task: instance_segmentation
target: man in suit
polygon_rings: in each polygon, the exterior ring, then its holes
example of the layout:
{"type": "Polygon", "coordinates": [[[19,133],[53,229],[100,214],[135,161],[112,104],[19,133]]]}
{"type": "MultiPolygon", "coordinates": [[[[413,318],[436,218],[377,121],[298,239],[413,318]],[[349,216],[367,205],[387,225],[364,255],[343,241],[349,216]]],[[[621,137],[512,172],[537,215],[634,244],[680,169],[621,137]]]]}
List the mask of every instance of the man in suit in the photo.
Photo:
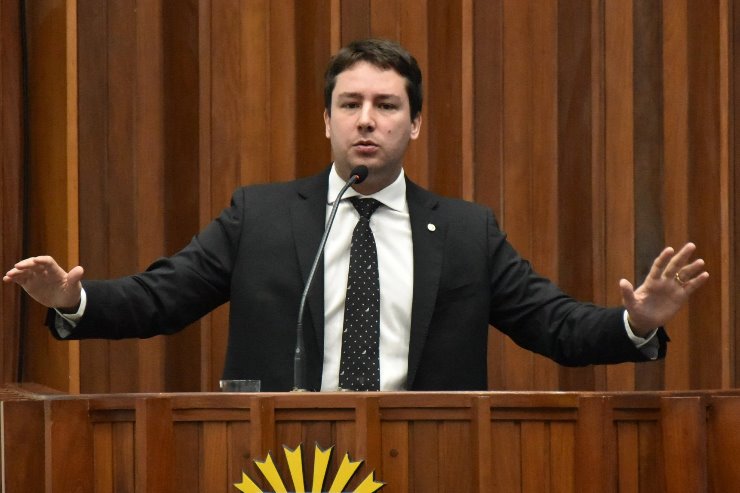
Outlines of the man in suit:
{"type": "Polygon", "coordinates": [[[415,185],[403,174],[403,158],[410,142],[418,137],[421,127],[421,73],[414,58],[397,44],[379,39],[352,43],[332,58],[326,73],[324,122],[335,162],[319,175],[291,182],[239,188],[234,194],[231,205],[176,255],[156,261],[146,272],[117,280],[81,281],[83,270],[78,266],[65,273],[51,257],[36,257],[20,261],[3,279],[20,284],[34,299],[51,308],[50,325],[55,336],[67,339],[145,337],[177,331],[226,301],[230,301],[230,330],[224,378],[261,379],[263,390],[280,391],[292,388],[296,317],[300,297],[334,199],[357,165],[368,166],[368,178],[351,188],[339,204],[335,221],[308,303],[305,321],[308,389],[337,390],[340,386],[352,390],[486,390],[486,354],[489,323],[510,336],[517,344],[569,366],[655,359],[665,356],[667,338],[662,327],[708,277],[702,260],[690,260],[696,248],[690,242],[677,252],[668,247],[656,259],[646,280],[637,290],[626,280],[619,281],[624,307],[603,308],[573,300],[532,269],[509,245],[489,209],[464,201],[440,197],[415,185]],[[373,253],[367,269],[374,268],[377,287],[365,292],[365,298],[378,298],[370,333],[353,355],[346,354],[349,312],[348,287],[354,286],[352,237],[363,213],[352,197],[377,200],[370,217],[363,219],[371,232],[373,253]],[[370,386],[341,383],[349,360],[370,350],[376,375],[370,386]]]}

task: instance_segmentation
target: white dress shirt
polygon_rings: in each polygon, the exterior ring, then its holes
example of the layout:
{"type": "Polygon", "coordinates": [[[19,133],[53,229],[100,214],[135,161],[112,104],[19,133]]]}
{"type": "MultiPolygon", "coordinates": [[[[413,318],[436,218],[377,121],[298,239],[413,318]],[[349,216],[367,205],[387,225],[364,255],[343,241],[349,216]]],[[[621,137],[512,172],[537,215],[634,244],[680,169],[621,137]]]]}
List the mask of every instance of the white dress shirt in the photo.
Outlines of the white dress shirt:
{"type": "MultiPolygon", "coordinates": [[[[382,190],[369,196],[383,203],[369,219],[377,247],[380,290],[380,390],[405,390],[407,375],[413,289],[413,255],[411,229],[406,194],[405,176],[402,170],[395,182],[382,190]]],[[[345,302],[350,256],[350,244],[353,231],[359,219],[359,215],[348,198],[359,194],[351,188],[345,194],[338,208],[334,223],[328,237],[324,254],[324,303],[325,313],[323,369],[321,391],[333,391],[338,389],[338,384],[345,302]]],[[[327,202],[327,220],[334,201],[345,182],[332,167],[329,179],[327,202]]]]}

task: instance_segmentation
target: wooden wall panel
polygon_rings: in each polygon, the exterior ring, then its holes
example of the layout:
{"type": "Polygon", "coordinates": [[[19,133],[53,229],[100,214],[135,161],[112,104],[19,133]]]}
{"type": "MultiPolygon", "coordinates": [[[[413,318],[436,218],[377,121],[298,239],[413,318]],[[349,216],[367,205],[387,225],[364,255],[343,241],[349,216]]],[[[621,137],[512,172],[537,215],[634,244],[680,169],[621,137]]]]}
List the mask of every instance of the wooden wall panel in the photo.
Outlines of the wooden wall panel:
{"type": "MultiPolygon", "coordinates": [[[[79,88],[76,98],[55,94],[54,105],[32,105],[40,114],[32,124],[35,176],[69,180],[78,169],[80,195],[44,197],[34,224],[55,225],[56,233],[33,229],[33,246],[51,237],[49,251],[74,264],[76,247],[90,277],[111,277],[141,269],[157,256],[174,252],[225,207],[237,185],[309,176],[331,160],[322,122],[322,78],[326,60],[340,44],[369,35],[399,39],[416,56],[424,72],[425,97],[421,138],[412,144],[404,166],[411,179],[441,194],[472,199],[492,208],[518,251],[575,297],[613,306],[621,303],[617,282],[623,277],[639,284],[662,245],[696,241],[712,275],[709,283],[668,327],[673,341],[666,362],[568,370],[518,348],[493,329],[489,343],[489,387],[496,389],[679,389],[736,386],[740,367],[735,349],[740,342],[737,312],[739,206],[734,199],[735,182],[736,40],[740,38],[734,4],[725,0],[612,1],[608,0],[523,1],[439,0],[190,0],[176,3],[148,0],[54,2],[48,0],[29,16],[35,41],[79,36],[76,58],[36,58],[32,73],[51,63],[56,83],[74,69],[79,88]],[[79,162],[65,143],[47,122],[67,122],[70,106],[79,111],[79,162]],[[67,7],[64,15],[55,11],[56,24],[44,25],[40,14],[47,4],[67,7]],[[67,24],[72,5],[76,6],[76,23],[67,24]]],[[[78,382],[83,390],[214,390],[223,364],[229,310],[226,306],[177,336],[144,342],[82,342],[78,382]]],[[[30,375],[56,387],[71,387],[59,377],[75,367],[75,346],[47,342],[38,314],[30,318],[33,349],[27,366],[30,375]]],[[[46,97],[42,87],[34,89],[34,102],[46,97]]]]}
{"type": "Polygon", "coordinates": [[[717,271],[704,288],[700,302],[689,306],[690,358],[687,362],[693,369],[689,384],[693,388],[708,388],[726,386],[731,383],[723,375],[727,369],[727,360],[718,356],[729,343],[727,336],[728,326],[722,300],[732,288],[728,281],[728,272],[722,257],[723,244],[730,239],[722,231],[729,231],[721,213],[723,204],[728,198],[720,179],[721,169],[728,164],[722,161],[720,114],[727,102],[720,98],[720,40],[719,33],[721,9],[719,1],[699,2],[691,0],[688,4],[688,18],[689,107],[689,128],[691,144],[689,148],[688,193],[689,215],[687,220],[690,239],[706,246],[702,253],[708,266],[717,266],[717,271]]]}
{"type": "Polygon", "coordinates": [[[267,491],[267,483],[253,462],[271,455],[283,480],[291,487],[282,445],[297,447],[302,441],[304,479],[313,480],[314,444],[333,450],[324,485],[328,489],[346,452],[354,460],[364,460],[348,491],[373,470],[388,492],[429,491],[503,492],[734,491],[738,482],[736,462],[740,438],[734,431],[740,423],[740,395],[737,391],[704,392],[548,393],[534,392],[430,393],[337,394],[199,395],[195,394],[79,396],[4,395],[0,408],[5,456],[4,473],[8,493],[27,491],[29,483],[49,491],[174,491],[177,485],[188,485],[190,491],[211,492],[230,491],[244,471],[267,491]],[[377,410],[376,434],[361,432],[363,406],[377,410]],[[474,444],[483,441],[492,453],[475,460],[474,444]],[[367,457],[371,439],[383,444],[378,458],[367,457]],[[488,484],[475,483],[484,468],[491,472],[488,484]],[[482,437],[473,436],[483,426],[477,419],[485,416],[488,432],[482,437]],[[12,451],[35,467],[35,476],[13,455],[12,451]]]}
{"type": "Polygon", "coordinates": [[[736,198],[740,185],[740,153],[735,152],[735,143],[740,142],[740,126],[735,122],[740,122],[740,69],[740,62],[737,58],[740,52],[740,14],[733,2],[728,9],[731,44],[726,48],[733,54],[730,58],[729,89],[730,93],[728,138],[729,144],[730,159],[728,164],[729,202],[729,213],[731,218],[728,232],[732,249],[728,252],[727,265],[729,272],[729,285],[735,289],[730,289],[730,304],[728,328],[734,335],[734,341],[730,341],[730,361],[734,362],[731,385],[736,386],[740,385],[740,289],[737,289],[740,284],[740,200],[736,198]]]}
{"type": "MultiPolygon", "coordinates": [[[[687,220],[689,205],[686,199],[689,187],[687,171],[689,166],[688,89],[688,48],[686,27],[688,11],[685,0],[670,0],[663,3],[663,57],[671,63],[663,63],[664,139],[664,183],[663,208],[672,212],[664,217],[666,244],[679,244],[682,240],[689,237],[687,220]]],[[[689,385],[690,367],[686,362],[689,356],[689,324],[688,309],[683,309],[671,323],[671,360],[666,362],[666,388],[684,388],[689,385]]]]}
{"type": "MultiPolygon", "coordinates": [[[[557,99],[558,103],[557,128],[557,204],[552,208],[556,212],[557,230],[553,232],[553,240],[558,246],[551,261],[561,287],[577,299],[597,301],[594,276],[594,251],[603,245],[593,231],[599,226],[592,220],[595,213],[593,205],[596,194],[593,189],[592,149],[596,124],[592,115],[593,89],[592,58],[596,41],[592,35],[594,19],[590,0],[559,3],[557,18],[558,39],[557,44],[557,99]]],[[[594,389],[597,373],[591,369],[577,369],[559,368],[560,383],[566,388],[577,389],[594,389]]]]}
{"type": "MultiPolygon", "coordinates": [[[[178,251],[198,228],[198,159],[197,85],[197,11],[195,2],[183,2],[176,5],[151,0],[138,2],[122,0],[114,3],[81,2],[78,26],[82,38],[79,45],[80,72],[80,182],[81,260],[89,278],[116,277],[143,269],[157,257],[178,251]]],[[[199,337],[197,331],[186,331],[173,337],[141,341],[86,341],[82,343],[82,389],[87,392],[157,390],[165,387],[186,390],[198,389],[199,337]]]]}
{"type": "MultiPolygon", "coordinates": [[[[3,274],[23,255],[24,216],[25,212],[21,206],[24,202],[23,151],[23,127],[24,123],[23,108],[22,45],[20,35],[20,3],[13,0],[0,0],[0,196],[0,229],[3,233],[0,248],[1,269],[3,274]]],[[[18,381],[18,367],[21,327],[21,296],[19,290],[3,283],[0,287],[0,359],[0,370],[3,382],[18,381]]]]}
{"type": "MultiPolygon", "coordinates": [[[[558,248],[556,234],[558,226],[557,209],[557,188],[552,185],[558,181],[557,154],[557,1],[537,4],[505,2],[503,12],[504,33],[503,40],[503,106],[500,110],[504,124],[503,143],[503,210],[498,220],[522,256],[531,260],[539,272],[558,281],[556,259],[558,248]]],[[[556,379],[557,375],[554,364],[519,348],[499,334],[493,334],[503,346],[500,364],[504,365],[502,382],[490,382],[489,386],[502,389],[533,388],[551,389],[557,387],[556,379]]]]}
{"type": "MultiPolygon", "coordinates": [[[[635,134],[634,153],[634,176],[635,210],[634,227],[636,240],[634,274],[630,277],[638,282],[645,279],[652,265],[653,259],[661,252],[665,245],[661,194],[654,192],[662,189],[662,178],[665,174],[663,163],[663,128],[662,67],[664,60],[662,56],[662,18],[661,1],[650,0],[635,3],[633,23],[634,29],[634,130],[635,134]]],[[[660,363],[635,366],[635,388],[639,390],[649,390],[663,388],[663,372],[660,363]]]]}
{"type": "MultiPolygon", "coordinates": [[[[78,170],[75,164],[77,160],[77,63],[75,49],[77,44],[75,27],[76,5],[62,0],[44,0],[27,4],[26,17],[28,48],[28,120],[26,130],[31,145],[28,151],[28,219],[30,226],[26,248],[28,252],[49,254],[57,258],[61,265],[71,267],[78,263],[78,170]]],[[[27,315],[28,327],[25,335],[24,358],[24,380],[43,382],[54,388],[79,392],[79,342],[61,343],[54,340],[43,325],[45,310],[37,304],[31,303],[27,315]]]]}

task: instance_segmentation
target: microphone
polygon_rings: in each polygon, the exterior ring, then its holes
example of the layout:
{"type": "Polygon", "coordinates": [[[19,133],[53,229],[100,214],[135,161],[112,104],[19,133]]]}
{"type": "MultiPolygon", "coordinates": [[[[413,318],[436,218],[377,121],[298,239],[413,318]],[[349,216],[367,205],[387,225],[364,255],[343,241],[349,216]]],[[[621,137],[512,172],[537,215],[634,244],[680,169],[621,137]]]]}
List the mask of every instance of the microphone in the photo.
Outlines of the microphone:
{"type": "Polygon", "coordinates": [[[296,332],[297,336],[294,354],[294,386],[293,391],[307,391],[306,386],[306,367],[303,322],[303,316],[307,297],[311,287],[319,261],[324,251],[327,239],[335,217],[341,198],[350,186],[361,183],[367,178],[369,171],[366,165],[359,165],[352,169],[350,177],[338,194],[335,200],[315,257],[306,282],[300,301],[296,332]]]}

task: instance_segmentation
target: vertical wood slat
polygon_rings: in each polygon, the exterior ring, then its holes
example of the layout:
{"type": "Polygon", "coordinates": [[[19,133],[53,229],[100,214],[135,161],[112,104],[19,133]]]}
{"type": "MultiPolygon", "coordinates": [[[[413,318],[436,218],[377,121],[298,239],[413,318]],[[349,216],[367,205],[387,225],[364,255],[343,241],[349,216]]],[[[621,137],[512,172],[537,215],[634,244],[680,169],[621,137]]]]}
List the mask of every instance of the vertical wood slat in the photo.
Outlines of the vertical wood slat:
{"type": "MultiPolygon", "coordinates": [[[[66,89],[66,190],[67,246],[66,244],[67,260],[71,267],[79,264],[79,181],[78,174],[79,152],[78,144],[79,140],[78,90],[77,23],[77,5],[75,1],[68,0],[65,5],[66,89]]],[[[69,393],[80,393],[80,346],[78,342],[68,345],[69,374],[69,393]]]]}
{"type": "Polygon", "coordinates": [[[637,452],[639,449],[639,431],[637,423],[633,422],[617,423],[618,484],[619,486],[619,491],[639,491],[639,455],[637,452]]]}
{"type": "Polygon", "coordinates": [[[225,444],[227,443],[227,424],[222,422],[211,423],[207,422],[202,424],[200,441],[202,445],[199,450],[200,462],[199,470],[203,473],[199,475],[199,491],[203,493],[214,493],[230,490],[230,481],[241,478],[227,475],[228,463],[225,444]]]}
{"type": "Polygon", "coordinates": [[[0,431],[2,438],[2,444],[3,472],[2,476],[4,493],[24,493],[30,491],[45,491],[45,476],[42,472],[45,467],[44,404],[39,401],[6,401],[0,403],[0,431]],[[13,472],[7,475],[6,471],[13,472]]]}
{"type": "MultiPolygon", "coordinates": [[[[298,151],[298,133],[303,131],[295,119],[298,103],[305,93],[301,89],[300,79],[302,75],[297,66],[297,61],[301,56],[310,56],[299,51],[295,25],[303,20],[294,7],[296,0],[282,0],[278,2],[270,2],[270,65],[267,69],[270,73],[270,86],[269,99],[271,124],[269,137],[271,142],[270,153],[271,158],[270,173],[270,181],[287,180],[298,176],[298,165],[310,160],[309,156],[301,156],[298,151]],[[292,124],[284,124],[286,116],[292,124]]],[[[314,137],[321,141],[325,140],[322,126],[320,133],[314,137]]],[[[313,117],[321,121],[321,111],[313,117]]],[[[321,95],[310,94],[315,98],[321,95]]]]}
{"type": "Polygon", "coordinates": [[[521,428],[519,424],[506,421],[496,421],[492,424],[491,443],[492,452],[489,467],[492,471],[492,491],[499,493],[511,492],[515,493],[521,491],[522,475],[521,438],[521,428]]]}
{"type": "MultiPolygon", "coordinates": [[[[24,202],[23,155],[23,130],[25,123],[23,113],[23,103],[22,50],[20,33],[20,3],[12,0],[1,0],[0,5],[0,86],[0,194],[0,229],[3,233],[0,243],[0,269],[8,269],[23,256],[24,216],[27,212],[20,205],[24,202]]],[[[0,370],[3,383],[19,380],[18,368],[20,341],[21,299],[20,293],[14,286],[3,283],[0,287],[0,358],[0,370]]]]}
{"type": "Polygon", "coordinates": [[[642,421],[638,424],[639,434],[639,447],[638,451],[640,464],[639,473],[640,491],[665,491],[666,488],[663,474],[655,474],[655,472],[664,470],[664,462],[662,452],[664,446],[659,422],[647,419],[642,421]]]}
{"type": "Polygon", "coordinates": [[[475,492],[484,493],[492,491],[492,472],[490,463],[492,450],[491,439],[491,405],[490,398],[483,397],[472,398],[471,407],[472,418],[471,429],[472,443],[471,456],[471,460],[475,477],[474,476],[475,492]]]}
{"type": "MultiPolygon", "coordinates": [[[[592,12],[590,0],[562,2],[558,5],[557,22],[557,175],[557,232],[554,236],[557,243],[556,257],[550,261],[561,288],[575,298],[596,300],[598,294],[594,288],[595,280],[594,251],[598,246],[595,229],[601,227],[593,220],[601,211],[595,208],[595,198],[599,190],[592,185],[595,162],[592,150],[598,139],[597,134],[599,122],[595,120],[590,106],[595,103],[594,96],[589,96],[592,91],[599,92],[592,79],[600,77],[592,71],[593,58],[599,55],[593,46],[599,38],[594,33],[592,16],[599,14],[592,12]]],[[[595,378],[596,370],[592,368],[560,368],[553,372],[559,379],[560,387],[572,390],[596,388],[595,378]]],[[[559,382],[552,382],[550,388],[556,388],[559,382]]]]}
{"type": "MultiPolygon", "coordinates": [[[[730,102],[731,114],[727,117],[731,124],[731,133],[728,137],[730,150],[734,151],[735,147],[740,141],[740,114],[740,102],[738,98],[740,90],[740,52],[735,48],[731,53],[731,71],[729,75],[730,85],[729,91],[733,97],[730,102]]],[[[740,286],[740,265],[738,261],[740,257],[740,200],[734,197],[731,201],[731,218],[729,226],[731,231],[733,249],[730,253],[730,285],[740,286]]],[[[734,332],[734,340],[730,341],[731,347],[735,348],[735,354],[733,358],[734,368],[731,369],[733,377],[731,383],[733,388],[740,386],[740,358],[737,350],[740,346],[740,315],[737,304],[737,297],[732,303],[730,330],[734,332]]],[[[734,3],[722,12],[729,13],[731,26],[728,36],[735,40],[740,36],[740,12],[734,3]]],[[[740,153],[733,152],[732,159],[728,164],[731,171],[728,177],[736,191],[740,182],[740,153]]]]}
{"type": "Polygon", "coordinates": [[[471,430],[468,422],[460,420],[448,420],[439,423],[439,476],[438,483],[440,492],[458,491],[472,491],[476,480],[474,476],[471,464],[472,454],[471,455],[473,441],[471,435],[471,430]]]}
{"type": "Polygon", "coordinates": [[[97,493],[113,493],[113,489],[117,479],[115,476],[116,472],[121,472],[115,470],[113,449],[121,449],[121,444],[114,442],[113,424],[109,423],[99,424],[93,427],[93,447],[95,459],[93,464],[94,490],[97,493]]]}
{"type": "MultiPolygon", "coordinates": [[[[240,64],[234,53],[240,46],[239,42],[240,28],[235,21],[239,20],[238,2],[215,2],[207,1],[199,4],[199,89],[207,98],[201,99],[200,112],[199,140],[208,152],[200,152],[200,178],[203,184],[199,187],[200,227],[205,227],[229,202],[230,194],[239,182],[238,169],[238,153],[241,148],[238,138],[240,127],[235,111],[241,108],[241,98],[236,94],[240,64]],[[223,67],[223,70],[213,71],[214,66],[223,67]]],[[[228,307],[220,307],[204,319],[201,331],[201,344],[207,344],[201,352],[207,359],[203,363],[204,370],[201,374],[201,390],[215,390],[217,381],[222,370],[227,339],[228,307]]]]}
{"type": "Polygon", "coordinates": [[[521,423],[522,471],[522,491],[526,492],[533,491],[548,491],[550,484],[549,470],[550,454],[550,446],[546,423],[539,421],[525,421],[521,423]]]}
{"type": "Polygon", "coordinates": [[[460,29],[446,29],[451,19],[461,23],[462,7],[462,0],[447,1],[429,0],[427,4],[427,20],[430,31],[437,34],[426,39],[428,48],[427,57],[428,64],[424,73],[427,95],[434,94],[434,98],[427,97],[425,103],[425,115],[429,124],[426,128],[428,147],[427,164],[430,188],[444,195],[453,196],[460,196],[462,189],[462,149],[459,143],[463,141],[462,134],[463,116],[461,112],[463,91],[461,75],[462,67],[461,51],[463,42],[463,34],[460,29]],[[446,126],[434,123],[443,121],[451,124],[446,126]],[[450,72],[456,73],[454,77],[449,76],[450,72]],[[454,141],[459,145],[448,145],[454,141]]]}
{"type": "MultiPolygon", "coordinates": [[[[632,2],[606,2],[604,13],[605,49],[604,53],[605,63],[605,138],[606,236],[609,242],[606,258],[607,305],[617,305],[621,303],[613,284],[622,277],[633,280],[635,235],[634,224],[634,140],[633,61],[632,57],[633,33],[633,21],[632,2]]],[[[630,390],[634,388],[634,369],[631,364],[607,368],[607,389],[630,390]]]]}
{"type": "MultiPolygon", "coordinates": [[[[532,238],[529,225],[533,223],[531,175],[531,154],[533,134],[529,130],[529,115],[537,112],[533,105],[536,100],[532,95],[531,73],[536,62],[530,52],[532,46],[529,41],[533,27],[529,24],[529,11],[536,8],[523,2],[503,2],[503,78],[503,117],[504,121],[503,150],[505,166],[503,172],[504,188],[502,192],[505,207],[500,221],[510,240],[524,258],[531,258],[534,253],[531,247],[532,238]]],[[[531,385],[534,368],[533,357],[497,333],[503,347],[500,361],[506,380],[502,389],[526,388],[531,385]]]]}
{"type": "Polygon", "coordinates": [[[376,478],[380,478],[386,485],[387,493],[403,493],[409,491],[410,485],[410,459],[412,456],[409,437],[410,433],[410,427],[408,423],[402,422],[387,422],[382,424],[382,477],[376,474],[376,478]]]}
{"type": "MultiPolygon", "coordinates": [[[[46,253],[54,256],[61,265],[70,267],[78,263],[76,158],[77,154],[74,136],[76,132],[76,64],[74,47],[68,45],[76,40],[76,25],[73,21],[76,6],[74,2],[59,0],[44,0],[27,4],[28,54],[29,60],[33,60],[28,69],[28,135],[32,142],[43,142],[30,153],[28,201],[35,206],[29,209],[29,222],[38,226],[30,229],[28,241],[29,251],[46,253]]],[[[60,344],[52,338],[43,325],[45,310],[36,304],[31,304],[28,316],[28,330],[24,357],[26,364],[26,380],[44,382],[56,388],[79,393],[79,343],[60,344]],[[43,353],[44,359],[32,357],[43,353]]]]}
{"type": "Polygon", "coordinates": [[[549,422],[550,434],[550,453],[551,459],[549,472],[551,480],[551,489],[552,493],[563,493],[575,491],[574,477],[574,473],[576,465],[575,458],[575,427],[573,423],[549,422]]]}
{"type": "Polygon", "coordinates": [[[716,396],[711,398],[711,406],[708,412],[710,418],[708,434],[709,434],[707,447],[709,455],[709,464],[708,471],[710,486],[710,490],[715,492],[730,491],[740,485],[740,469],[737,464],[737,457],[740,457],[740,434],[736,431],[740,429],[740,400],[736,397],[728,397],[716,396]]]}
{"type": "Polygon", "coordinates": [[[94,462],[92,428],[88,415],[88,402],[84,400],[52,400],[44,402],[45,414],[45,428],[44,432],[45,448],[45,467],[46,493],[60,493],[74,491],[80,493],[94,493],[93,469],[89,466],[94,462]]]}
{"type": "Polygon", "coordinates": [[[693,491],[698,493],[707,491],[707,436],[705,406],[700,397],[666,397],[661,400],[661,419],[666,488],[667,492],[693,491]]]}
{"type": "Polygon", "coordinates": [[[417,451],[434,451],[438,450],[440,437],[437,423],[432,421],[418,421],[413,424],[410,439],[410,447],[413,452],[411,457],[410,472],[411,481],[416,487],[420,491],[432,493],[440,493],[439,482],[441,463],[440,465],[438,453],[420,453],[417,451]]]}
{"type": "Polygon", "coordinates": [[[270,450],[277,450],[275,423],[275,406],[274,399],[270,397],[259,396],[251,397],[250,404],[250,453],[253,458],[262,458],[259,460],[264,460],[270,450]]]}
{"type": "Polygon", "coordinates": [[[174,438],[171,400],[167,398],[139,398],[136,402],[136,418],[135,441],[136,466],[135,470],[136,484],[136,491],[144,493],[175,493],[175,484],[172,479],[174,475],[174,438]]]}
{"type": "Polygon", "coordinates": [[[201,454],[202,448],[201,430],[206,424],[197,423],[176,423],[173,427],[173,445],[175,452],[174,457],[175,473],[180,484],[195,485],[199,485],[202,477],[207,473],[201,469],[202,459],[201,454]]]}
{"type": "Polygon", "coordinates": [[[430,64],[430,48],[429,38],[430,28],[428,20],[429,16],[429,0],[404,0],[400,10],[400,35],[399,40],[414,56],[423,73],[424,106],[422,112],[422,129],[416,141],[412,142],[408,149],[404,163],[404,171],[420,186],[428,187],[430,182],[429,158],[430,152],[430,130],[433,120],[427,118],[429,81],[428,69],[430,64]],[[424,22],[419,22],[420,18],[424,22]]]}
{"type": "MultiPolygon", "coordinates": [[[[665,237],[667,245],[678,245],[690,238],[687,219],[689,215],[688,188],[689,149],[688,106],[689,80],[687,26],[687,0],[665,0],[663,4],[663,52],[665,61],[663,65],[664,131],[664,181],[663,208],[673,212],[665,217],[665,237]]],[[[688,388],[690,384],[691,365],[687,364],[690,358],[689,308],[681,310],[671,323],[671,357],[666,363],[666,389],[688,388]]]]}
{"type": "MultiPolygon", "coordinates": [[[[164,169],[157,174],[163,185],[157,200],[161,202],[160,212],[152,223],[163,223],[161,231],[155,232],[162,237],[156,244],[158,252],[152,251],[147,258],[144,245],[140,250],[140,261],[147,266],[153,258],[176,251],[191,240],[194,231],[199,230],[199,102],[191,94],[198,94],[198,23],[198,1],[164,2],[156,0],[153,11],[160,7],[161,21],[153,26],[162,25],[163,69],[151,71],[162,78],[158,90],[161,94],[161,120],[163,140],[160,144],[164,169]]],[[[198,376],[203,363],[199,353],[199,325],[197,322],[176,335],[166,338],[163,344],[155,347],[162,353],[152,370],[162,372],[156,377],[162,380],[157,390],[168,388],[179,391],[195,391],[201,389],[198,376]]],[[[144,207],[140,212],[142,231],[151,231],[149,212],[144,207]]],[[[141,160],[144,167],[154,167],[150,157],[144,155],[141,160]]],[[[152,377],[145,375],[146,381],[152,377]]]]}
{"type": "MultiPolygon", "coordinates": [[[[136,160],[136,144],[138,89],[136,83],[138,68],[136,48],[137,44],[136,0],[117,0],[108,3],[106,11],[106,64],[99,70],[107,70],[103,82],[105,89],[107,130],[104,135],[105,141],[104,172],[92,173],[101,175],[101,181],[106,196],[104,221],[109,230],[104,240],[107,244],[106,253],[99,272],[88,272],[91,277],[121,277],[139,268],[136,245],[121,239],[131,237],[130,232],[137,230],[136,171],[140,164],[136,160]]],[[[100,391],[117,392],[134,392],[139,384],[137,341],[127,340],[108,344],[107,369],[110,387],[100,391]]],[[[96,226],[86,225],[87,234],[91,234],[96,226]]],[[[94,256],[98,252],[88,252],[94,256]]]]}
{"type": "MultiPolygon", "coordinates": [[[[167,102],[162,87],[164,58],[163,47],[163,7],[160,0],[149,0],[136,3],[134,18],[136,25],[136,40],[135,53],[136,67],[135,80],[136,94],[133,145],[133,158],[136,168],[135,194],[137,238],[135,245],[137,254],[135,270],[144,270],[156,258],[166,252],[164,245],[165,223],[163,214],[152,214],[152,210],[165,209],[165,150],[166,140],[164,130],[164,106],[167,102]]],[[[138,342],[138,355],[138,390],[145,392],[152,392],[165,387],[165,341],[162,337],[138,342]]],[[[181,167],[185,175],[186,164],[182,162],[181,167]]]]}
{"type": "MultiPolygon", "coordinates": [[[[664,173],[663,154],[662,83],[662,4],[657,1],[634,2],[633,18],[634,46],[633,54],[634,78],[633,87],[634,107],[633,111],[634,127],[634,175],[635,215],[634,219],[635,241],[635,263],[632,278],[635,284],[641,283],[649,273],[653,260],[663,249],[665,245],[661,196],[653,192],[660,189],[664,173]]],[[[655,390],[663,387],[662,361],[636,366],[634,389],[639,390],[655,390]]]]}
{"type": "Polygon", "coordinates": [[[736,194],[736,188],[732,181],[734,168],[730,158],[734,152],[731,147],[731,122],[730,117],[731,92],[730,71],[733,63],[730,57],[733,50],[730,44],[732,37],[730,33],[733,11],[730,0],[719,0],[717,6],[718,28],[718,84],[717,97],[719,104],[719,134],[718,138],[719,148],[719,195],[720,199],[719,212],[721,232],[720,258],[724,260],[721,266],[722,284],[719,321],[721,328],[720,334],[721,367],[721,388],[728,388],[736,384],[733,366],[731,362],[734,355],[733,349],[738,330],[733,328],[737,318],[737,309],[734,305],[737,301],[734,290],[727,286],[733,286],[733,271],[737,267],[730,261],[733,246],[735,242],[732,214],[733,201],[736,194]]]}
{"type": "Polygon", "coordinates": [[[124,491],[131,491],[135,489],[136,479],[136,455],[135,422],[112,423],[113,444],[117,445],[113,448],[112,454],[113,456],[114,486],[124,491]]]}
{"type": "Polygon", "coordinates": [[[367,476],[371,471],[379,471],[382,466],[382,453],[381,428],[379,406],[379,401],[377,397],[364,397],[357,398],[355,412],[355,427],[357,440],[354,447],[358,457],[352,457],[353,460],[360,458],[364,460],[363,465],[359,470],[358,474],[363,477],[367,476]]]}
{"type": "MultiPolygon", "coordinates": [[[[324,108],[323,96],[324,76],[324,67],[330,56],[331,14],[329,2],[325,1],[308,2],[293,0],[292,7],[294,17],[293,32],[295,51],[293,62],[288,68],[295,67],[295,73],[285,72],[285,68],[281,68],[281,76],[294,75],[295,79],[290,79],[291,92],[295,91],[295,106],[291,108],[294,121],[295,157],[295,167],[289,175],[275,178],[284,179],[305,176],[316,173],[327,165],[331,158],[329,141],[324,137],[325,125],[322,117],[324,108]],[[316,63],[317,59],[323,62],[316,63]]],[[[282,136],[274,141],[277,146],[281,145],[282,136]]]]}
{"type": "MultiPolygon", "coordinates": [[[[108,109],[108,4],[89,0],[78,0],[78,43],[85,48],[78,51],[79,91],[79,130],[81,137],[79,144],[79,187],[84,193],[83,205],[87,202],[94,205],[80,209],[80,261],[86,272],[86,276],[103,277],[108,274],[109,240],[108,206],[105,201],[107,190],[106,182],[108,150],[107,130],[109,126],[108,109]],[[106,29],[96,29],[91,26],[106,26],[106,29]]],[[[110,341],[82,341],[80,345],[81,359],[80,387],[83,392],[102,392],[110,390],[111,372],[107,370],[110,341]]]]}
{"type": "Polygon", "coordinates": [[[575,462],[578,466],[575,471],[575,483],[577,491],[585,493],[615,493],[617,489],[617,459],[615,430],[612,421],[612,416],[608,398],[597,396],[579,397],[578,419],[576,433],[576,457],[575,462]]]}
{"type": "MultiPolygon", "coordinates": [[[[211,63],[211,0],[203,0],[198,3],[198,92],[201,96],[198,100],[198,115],[210,115],[212,110],[211,99],[212,87],[209,79],[211,63]]],[[[211,139],[206,137],[211,135],[211,119],[199,117],[198,122],[198,221],[199,229],[205,226],[212,218],[211,212],[214,207],[210,193],[211,187],[211,139]]],[[[216,391],[215,381],[220,369],[214,366],[219,362],[218,358],[220,345],[215,344],[216,338],[213,333],[213,314],[208,314],[200,320],[200,352],[201,368],[199,377],[199,387],[201,391],[216,391]]]]}
{"type": "Polygon", "coordinates": [[[462,136],[461,149],[461,188],[460,195],[464,200],[474,201],[475,147],[475,135],[474,131],[475,113],[475,94],[474,90],[475,84],[474,61],[475,56],[474,43],[475,36],[474,27],[474,0],[462,0],[461,13],[461,30],[462,34],[461,47],[462,56],[461,65],[461,130],[462,136]]]}
{"type": "MultiPolygon", "coordinates": [[[[690,185],[687,199],[690,205],[689,230],[692,239],[700,244],[715,245],[718,236],[722,242],[721,204],[720,163],[721,144],[720,121],[721,102],[719,98],[719,21],[718,0],[707,2],[687,0],[688,12],[687,18],[689,81],[691,90],[688,95],[690,140],[688,178],[690,185]]],[[[692,374],[691,388],[712,388],[721,386],[724,362],[716,354],[722,354],[723,335],[722,316],[723,290],[729,287],[721,281],[727,273],[721,255],[721,249],[714,246],[703,249],[701,254],[708,266],[716,266],[717,274],[711,277],[702,290],[701,302],[690,305],[691,356],[692,374]]]]}

